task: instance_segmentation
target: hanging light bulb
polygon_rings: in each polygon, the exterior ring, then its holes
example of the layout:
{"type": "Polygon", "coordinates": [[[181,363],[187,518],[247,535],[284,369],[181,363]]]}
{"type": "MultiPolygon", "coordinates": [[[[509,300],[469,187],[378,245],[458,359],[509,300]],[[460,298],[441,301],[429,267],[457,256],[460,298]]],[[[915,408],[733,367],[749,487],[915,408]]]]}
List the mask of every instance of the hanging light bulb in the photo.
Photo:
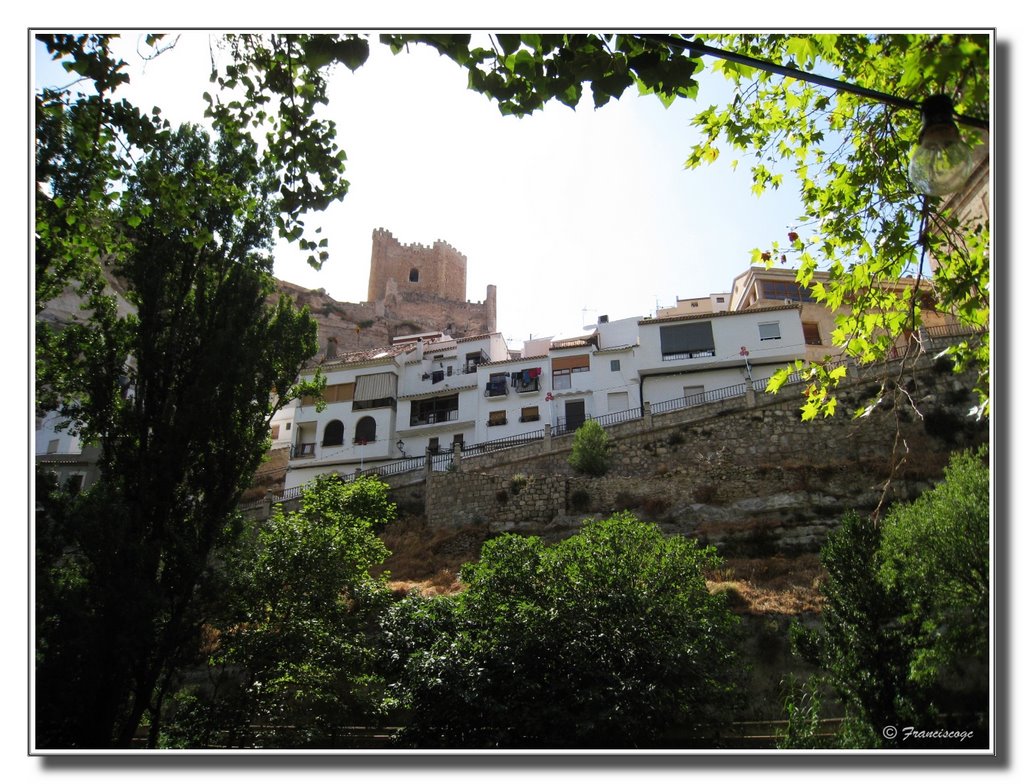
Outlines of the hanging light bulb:
{"type": "Polygon", "coordinates": [[[940,196],[955,192],[963,186],[971,172],[972,164],[971,148],[962,140],[953,118],[953,103],[949,97],[942,95],[928,97],[921,105],[923,127],[909,164],[909,178],[921,193],[932,196],[940,196]]]}

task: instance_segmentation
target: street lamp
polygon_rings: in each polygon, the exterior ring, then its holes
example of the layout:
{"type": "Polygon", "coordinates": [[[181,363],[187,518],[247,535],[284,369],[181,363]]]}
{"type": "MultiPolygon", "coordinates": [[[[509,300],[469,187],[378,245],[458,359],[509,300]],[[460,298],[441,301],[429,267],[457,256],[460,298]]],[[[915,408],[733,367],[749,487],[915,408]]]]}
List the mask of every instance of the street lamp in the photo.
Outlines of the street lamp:
{"type": "Polygon", "coordinates": [[[931,196],[941,196],[955,192],[963,186],[971,173],[972,161],[971,149],[962,139],[953,118],[954,108],[951,99],[944,95],[934,95],[925,100],[921,106],[923,125],[917,145],[912,154],[909,167],[909,177],[921,193],[931,196]]]}

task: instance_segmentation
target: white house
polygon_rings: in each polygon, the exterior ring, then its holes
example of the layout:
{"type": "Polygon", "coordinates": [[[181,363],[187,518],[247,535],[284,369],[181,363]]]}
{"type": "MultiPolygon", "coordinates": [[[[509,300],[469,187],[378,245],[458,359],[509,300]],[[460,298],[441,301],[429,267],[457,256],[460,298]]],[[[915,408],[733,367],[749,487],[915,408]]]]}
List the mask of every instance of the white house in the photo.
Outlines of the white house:
{"type": "MultiPolygon", "coordinates": [[[[306,483],[317,474],[335,471],[344,472],[393,459],[401,455],[396,446],[396,416],[399,381],[408,359],[415,361],[418,350],[417,344],[400,344],[389,347],[345,354],[324,361],[319,368],[325,377],[324,406],[319,412],[313,399],[304,397],[294,409],[291,442],[291,454],[285,486],[289,488],[306,483]]],[[[308,368],[302,375],[312,375],[314,371],[308,368]]]]}
{"type": "Polygon", "coordinates": [[[805,355],[805,342],[799,305],[784,305],[748,311],[720,311],[693,315],[639,320],[639,343],[636,360],[642,400],[653,403],[692,397],[694,403],[703,402],[705,392],[768,378],[778,369],[805,355]]]}
{"type": "Polygon", "coordinates": [[[35,462],[38,467],[51,473],[57,478],[58,483],[74,492],[84,489],[94,482],[99,476],[98,466],[99,452],[98,447],[85,445],[78,436],[71,434],[61,426],[65,421],[55,410],[41,416],[37,415],[35,425],[35,462]]]}

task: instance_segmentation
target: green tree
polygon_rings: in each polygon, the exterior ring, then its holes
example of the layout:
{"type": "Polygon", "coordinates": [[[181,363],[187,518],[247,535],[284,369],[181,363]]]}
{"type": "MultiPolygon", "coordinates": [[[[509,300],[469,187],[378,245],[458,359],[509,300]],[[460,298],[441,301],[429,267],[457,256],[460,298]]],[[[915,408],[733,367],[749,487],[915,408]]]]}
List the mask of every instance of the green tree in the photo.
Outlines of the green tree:
{"type": "MultiPolygon", "coordinates": [[[[114,283],[96,280],[86,295],[82,320],[59,329],[40,326],[37,346],[38,402],[59,408],[82,438],[102,446],[101,480],[80,498],[62,502],[52,517],[61,549],[41,549],[37,573],[62,589],[42,595],[37,610],[36,732],[38,745],[89,748],[127,745],[145,713],[155,714],[179,663],[195,652],[203,594],[213,554],[238,532],[238,500],[264,457],[271,415],[292,396],[299,367],[316,349],[316,325],[307,312],[297,312],[287,300],[268,306],[272,217],[267,206],[267,180],[250,144],[222,137],[212,145],[204,133],[187,127],[155,138],[149,154],[124,176],[122,191],[104,217],[121,238],[115,251],[94,262],[104,279],[124,286],[127,308],[109,290],[114,283]]],[[[45,494],[39,499],[45,511],[52,498],[45,494]]],[[[71,191],[55,184],[53,194],[71,191]]]]}
{"type": "Polygon", "coordinates": [[[572,468],[587,475],[596,477],[602,476],[608,471],[610,464],[609,443],[607,433],[597,421],[591,419],[584,422],[575,432],[571,451],[568,461],[572,468]]]}
{"type": "Polygon", "coordinates": [[[703,573],[720,561],[711,548],[699,548],[691,539],[663,536],[657,528],[624,512],[604,521],[589,521],[578,534],[551,546],[534,537],[506,535],[485,543],[479,563],[463,567],[464,591],[454,596],[402,601],[385,630],[385,641],[400,666],[398,702],[409,710],[402,742],[418,747],[620,748],[713,744],[737,699],[736,617],[727,609],[724,597],[709,594],[703,573]]]}
{"type": "Polygon", "coordinates": [[[914,650],[910,665],[910,678],[925,687],[940,686],[957,693],[956,706],[959,710],[982,712],[987,711],[989,631],[989,472],[982,453],[960,453],[952,456],[943,481],[914,502],[895,506],[885,518],[879,552],[879,578],[888,590],[898,593],[906,604],[906,616],[915,622],[914,650]]]}
{"type": "MultiPolygon", "coordinates": [[[[848,717],[839,742],[852,746],[908,747],[908,741],[900,736],[889,740],[880,733],[885,726],[930,726],[939,730],[954,717],[957,730],[974,730],[973,745],[986,743],[988,696],[988,471],[978,454],[953,455],[944,481],[913,503],[894,506],[880,525],[849,513],[822,549],[821,560],[829,575],[822,589],[826,601],[819,630],[797,629],[795,646],[809,661],[823,668],[848,717]]],[[[945,744],[963,747],[956,739],[945,744]]]]}
{"type": "Polygon", "coordinates": [[[872,747],[897,744],[882,737],[881,731],[884,726],[920,725],[920,720],[933,717],[921,713],[920,706],[927,701],[909,677],[911,644],[900,621],[906,610],[905,604],[882,585],[877,572],[877,555],[881,534],[879,527],[870,520],[851,512],[844,516],[839,527],[829,537],[819,556],[828,576],[821,589],[825,602],[818,629],[797,626],[794,631],[796,649],[808,661],[826,672],[828,681],[846,714],[840,745],[872,747]]]}
{"type": "Polygon", "coordinates": [[[210,659],[216,691],[185,692],[176,697],[180,709],[164,741],[177,746],[205,746],[213,743],[254,745],[264,748],[336,748],[344,743],[339,734],[344,725],[374,722],[380,709],[383,684],[375,672],[378,668],[374,629],[378,615],[391,602],[386,577],[371,574],[389,554],[376,532],[395,519],[396,506],[388,500],[388,486],[375,477],[364,477],[347,484],[332,475],[321,475],[304,488],[300,510],[286,514],[279,506],[271,519],[228,559],[229,585],[216,648],[210,659]]]}
{"type": "MultiPolygon", "coordinates": [[[[956,201],[918,195],[908,179],[907,164],[921,126],[919,113],[841,91],[775,75],[735,62],[719,61],[714,65],[734,86],[734,98],[725,106],[703,109],[693,121],[706,137],[686,163],[692,167],[715,161],[726,144],[749,158],[754,193],[779,187],[785,177],[792,177],[801,189],[804,213],[751,253],[754,263],[796,263],[796,281],[813,288],[814,297],[837,313],[832,344],[865,364],[887,358],[902,339],[918,330],[925,307],[956,316],[963,324],[983,330],[976,340],[964,340],[949,349],[958,370],[977,372],[978,415],[988,413],[989,229],[987,218],[964,214],[956,201]],[[927,278],[929,256],[936,265],[934,298],[919,285],[896,287],[900,277],[927,278]],[[812,281],[816,270],[828,271],[827,284],[812,281]]],[[[937,93],[949,96],[960,114],[984,118],[989,114],[990,76],[989,36],[982,34],[799,34],[710,35],[707,40],[738,53],[834,77],[867,88],[917,102],[937,93]]],[[[833,413],[836,403],[834,391],[841,378],[822,364],[802,362],[775,375],[772,389],[796,370],[808,381],[807,417],[833,413]]],[[[988,142],[983,132],[964,126],[960,130],[974,146],[988,142]]],[[[891,387],[902,395],[899,376],[891,387]]]]}

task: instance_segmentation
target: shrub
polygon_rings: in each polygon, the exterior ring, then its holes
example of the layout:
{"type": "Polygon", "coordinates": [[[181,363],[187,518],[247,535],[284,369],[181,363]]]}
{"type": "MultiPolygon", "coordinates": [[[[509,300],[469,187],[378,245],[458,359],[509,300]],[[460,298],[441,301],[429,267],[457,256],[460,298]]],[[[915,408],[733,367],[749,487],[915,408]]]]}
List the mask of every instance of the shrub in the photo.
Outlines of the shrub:
{"type": "Polygon", "coordinates": [[[607,434],[598,422],[594,420],[587,420],[575,432],[571,453],[568,462],[572,468],[584,474],[595,477],[602,476],[607,472],[610,466],[610,459],[608,438],[607,434]]]}
{"type": "Polygon", "coordinates": [[[512,478],[510,484],[510,491],[514,494],[518,494],[522,489],[526,487],[529,482],[529,478],[525,475],[517,472],[512,478]]]}
{"type": "Polygon", "coordinates": [[[385,625],[384,639],[394,661],[400,662],[398,699],[411,711],[402,740],[412,746],[472,748],[629,748],[674,745],[703,745],[728,721],[735,696],[737,618],[727,609],[725,597],[710,595],[703,574],[721,563],[715,552],[681,536],[666,537],[654,526],[626,513],[601,521],[588,521],[579,534],[547,546],[539,538],[505,534],[484,544],[479,563],[464,566],[460,578],[467,588],[459,595],[402,602],[385,625]]]}

